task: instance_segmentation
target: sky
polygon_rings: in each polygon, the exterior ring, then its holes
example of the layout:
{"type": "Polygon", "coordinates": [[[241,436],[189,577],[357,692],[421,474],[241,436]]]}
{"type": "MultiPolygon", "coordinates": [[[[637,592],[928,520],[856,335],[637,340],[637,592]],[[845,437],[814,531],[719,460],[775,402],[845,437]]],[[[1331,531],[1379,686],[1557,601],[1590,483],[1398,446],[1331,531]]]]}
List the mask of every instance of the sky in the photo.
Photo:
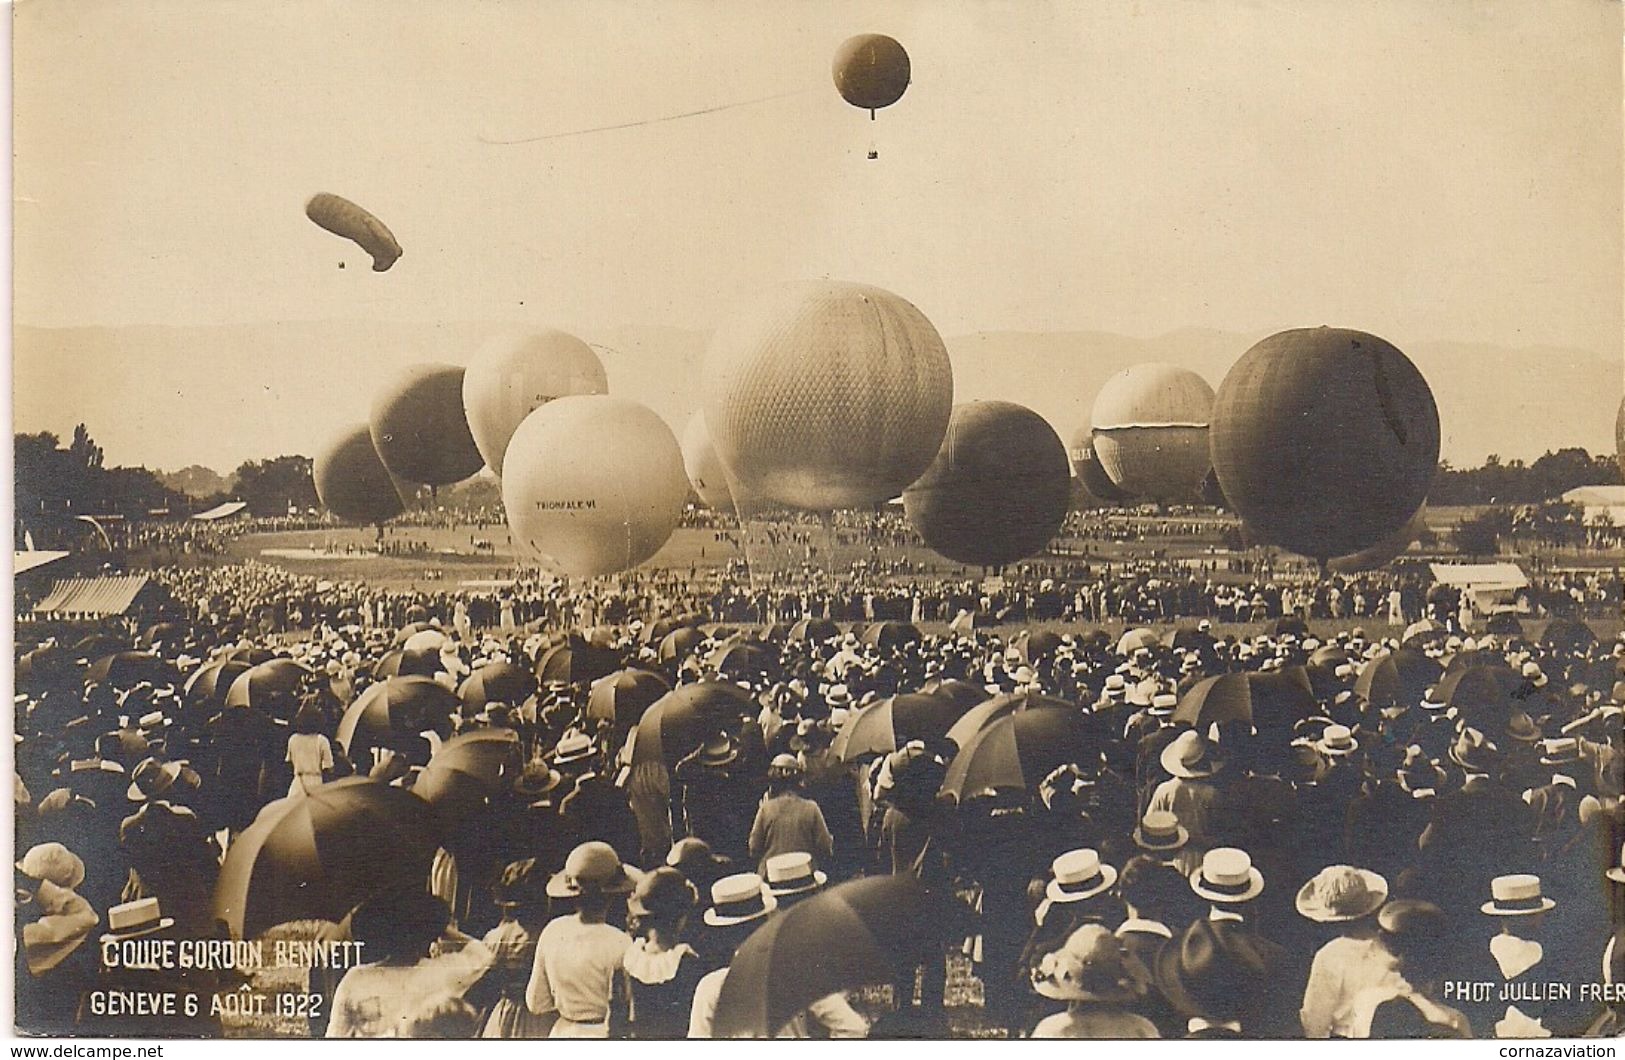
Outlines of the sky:
{"type": "MultiPolygon", "coordinates": [[[[1613,0],[1387,0],[825,3],[574,0],[22,0],[15,9],[15,320],[52,327],[344,320],[545,324],[586,332],[630,324],[709,330],[740,297],[769,282],[819,276],[877,283],[915,302],[943,333],[1093,329],[1144,338],[1191,326],[1249,333],[1322,323],[1361,328],[1394,340],[1561,346],[1617,358],[1622,337],[1621,5],[1613,0]],[[834,92],[828,65],[839,42],[857,32],[888,32],[910,50],[914,83],[872,122],[834,92]],[[389,273],[303,217],[304,201],[320,190],[353,198],[385,220],[406,251],[389,273]],[[498,144],[767,98],[694,118],[525,143],[498,144]]],[[[390,350],[357,350],[348,355],[389,364],[390,350]]]]}

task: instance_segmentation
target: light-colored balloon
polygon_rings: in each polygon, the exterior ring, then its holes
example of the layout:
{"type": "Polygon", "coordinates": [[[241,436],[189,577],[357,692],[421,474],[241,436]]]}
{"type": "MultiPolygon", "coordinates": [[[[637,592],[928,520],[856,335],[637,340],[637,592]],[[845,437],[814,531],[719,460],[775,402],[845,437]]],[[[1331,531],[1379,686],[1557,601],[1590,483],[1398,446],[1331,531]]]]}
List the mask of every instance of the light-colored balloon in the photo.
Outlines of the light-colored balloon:
{"type": "Polygon", "coordinates": [[[1208,425],[1215,391],[1198,374],[1170,364],[1150,363],[1133,366],[1111,378],[1097,396],[1091,416],[1095,455],[1116,487],[1133,495],[1160,502],[1195,501],[1210,464],[1208,449],[1208,425]]]}
{"type": "Polygon", "coordinates": [[[703,410],[697,410],[690,418],[684,431],[681,446],[685,471],[689,481],[702,502],[709,508],[726,513],[734,509],[724,468],[712,442],[706,424],[703,410]]]}
{"type": "Polygon", "coordinates": [[[536,332],[498,334],[483,344],[470,363],[463,378],[462,398],[466,419],[477,446],[488,467],[500,476],[506,448],[515,430],[534,409],[554,399],[566,396],[608,393],[607,376],[599,357],[587,343],[565,332],[549,329],[536,332]]]}
{"type": "Polygon", "coordinates": [[[726,471],[736,504],[760,501],[813,511],[871,507],[895,497],[929,467],[944,437],[953,405],[953,372],[941,335],[915,306],[894,294],[874,287],[833,280],[778,285],[749,302],[720,325],[707,350],[702,381],[707,428],[726,471]]]}
{"type": "Polygon", "coordinates": [[[630,400],[604,395],[560,397],[529,414],[510,440],[504,460],[503,497],[510,531],[520,552],[557,571],[587,578],[628,569],[652,557],[665,544],[681,518],[689,487],[679,446],[671,429],[652,411],[630,400]]]}

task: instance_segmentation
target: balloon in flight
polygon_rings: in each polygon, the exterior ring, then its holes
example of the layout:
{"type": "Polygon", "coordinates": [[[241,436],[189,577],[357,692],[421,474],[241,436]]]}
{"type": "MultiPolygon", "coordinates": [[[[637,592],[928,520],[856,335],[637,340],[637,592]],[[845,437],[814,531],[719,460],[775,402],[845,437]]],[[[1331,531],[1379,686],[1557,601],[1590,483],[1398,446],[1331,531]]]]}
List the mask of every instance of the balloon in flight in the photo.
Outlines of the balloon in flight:
{"type": "Polygon", "coordinates": [[[872,111],[887,107],[899,100],[910,83],[911,71],[909,56],[901,44],[891,37],[879,34],[863,34],[846,39],[837,50],[831,68],[836,88],[844,100],[853,106],[872,111]]]}
{"type": "Polygon", "coordinates": [[[313,478],[318,497],[325,508],[341,520],[357,523],[381,523],[402,513],[404,505],[392,479],[376,452],[367,424],[357,424],[344,430],[318,453],[313,463],[313,478]]]}
{"type": "Polygon", "coordinates": [[[1357,330],[1323,327],[1284,331],[1258,342],[1232,367],[1217,392],[1210,427],[1211,455],[1223,492],[1258,543],[1273,544],[1321,561],[1362,552],[1403,527],[1425,500],[1438,464],[1440,420],[1431,389],[1417,368],[1400,350],[1381,338],[1357,330]]]}
{"type": "Polygon", "coordinates": [[[1113,376],[1098,394],[1091,415],[1096,456],[1114,484],[1128,494],[1160,502],[1192,501],[1197,498],[1203,478],[1210,466],[1208,424],[1214,398],[1213,390],[1198,374],[1168,363],[1139,364],[1113,376]]]}
{"type": "Polygon", "coordinates": [[[1060,528],[1070,505],[1071,480],[1066,447],[1044,418],[1026,407],[1002,401],[980,401],[956,406],[939,452],[929,469],[902,493],[906,517],[931,549],[956,562],[996,567],[1028,557],[1042,549],[1060,528]]]}
{"type": "Polygon", "coordinates": [[[369,424],[372,441],[385,467],[397,477],[411,483],[434,486],[446,485],[466,479],[479,471],[484,461],[469,429],[462,402],[464,368],[448,364],[426,363],[413,365],[396,373],[374,397],[369,424]]]}
{"type": "Polygon", "coordinates": [[[507,444],[520,423],[536,408],[556,398],[565,396],[608,393],[607,374],[598,356],[587,343],[568,333],[548,328],[539,332],[499,334],[483,344],[467,368],[462,385],[462,403],[468,426],[487,467],[500,476],[507,444]]]}
{"type": "Polygon", "coordinates": [[[932,464],[947,427],[953,404],[953,372],[943,340],[920,310],[895,294],[870,286],[844,282],[814,281],[780,285],[756,297],[720,325],[707,349],[702,380],[706,425],[727,474],[736,506],[766,503],[813,511],[872,507],[896,496],[932,464]]]}
{"type": "Polygon", "coordinates": [[[326,230],[354,242],[373,258],[373,271],[386,272],[403,253],[401,246],[384,223],[371,213],[351,201],[330,193],[318,193],[306,203],[306,215],[314,223],[326,230]]]}
{"type": "Polygon", "coordinates": [[[531,413],[514,433],[505,455],[502,495],[512,536],[519,550],[557,572],[588,578],[628,569],[654,556],[669,538],[682,515],[689,488],[678,443],[671,430],[656,413],[630,400],[606,395],[558,397],[531,413]]]}
{"type": "Polygon", "coordinates": [[[685,428],[681,443],[684,466],[689,481],[702,503],[714,510],[726,513],[734,511],[726,475],[707,428],[703,410],[697,410],[690,418],[685,428]]]}

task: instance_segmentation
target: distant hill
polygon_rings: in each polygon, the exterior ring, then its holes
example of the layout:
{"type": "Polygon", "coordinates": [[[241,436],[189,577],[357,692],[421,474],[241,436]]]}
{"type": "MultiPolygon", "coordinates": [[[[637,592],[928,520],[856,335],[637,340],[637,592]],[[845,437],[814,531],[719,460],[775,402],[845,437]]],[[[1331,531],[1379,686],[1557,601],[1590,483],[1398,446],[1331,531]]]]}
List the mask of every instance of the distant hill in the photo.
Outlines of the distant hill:
{"type": "Polygon", "coordinates": [[[210,468],[199,465],[192,465],[176,471],[157,473],[159,480],[168,488],[198,499],[203,499],[228,490],[229,481],[210,468]]]}
{"type": "MultiPolygon", "coordinates": [[[[505,325],[477,321],[431,325],[329,320],[200,327],[129,326],[50,329],[17,326],[14,335],[14,418],[17,431],[54,430],[65,437],[80,420],[88,424],[112,462],[174,467],[198,464],[227,468],[283,453],[311,453],[343,425],[364,421],[380,375],[418,360],[465,363],[485,338],[505,325]]],[[[1567,445],[1609,453],[1624,374],[1620,359],[1571,349],[1416,342],[1397,341],[1432,383],[1443,420],[1445,458],[1459,465],[1479,464],[1488,453],[1525,461],[1567,445]]],[[[1027,404],[1045,416],[1063,436],[1087,421],[1094,395],[1111,375],[1137,362],[1159,359],[1189,367],[1217,386],[1233,361],[1262,336],[1183,328],[1148,340],[1098,332],[984,332],[947,338],[956,375],[956,401],[1001,398],[1027,404]]],[[[699,377],[707,334],[663,327],[621,327],[579,334],[601,352],[612,392],[643,402],[663,416],[678,435],[700,400],[699,377]]]]}

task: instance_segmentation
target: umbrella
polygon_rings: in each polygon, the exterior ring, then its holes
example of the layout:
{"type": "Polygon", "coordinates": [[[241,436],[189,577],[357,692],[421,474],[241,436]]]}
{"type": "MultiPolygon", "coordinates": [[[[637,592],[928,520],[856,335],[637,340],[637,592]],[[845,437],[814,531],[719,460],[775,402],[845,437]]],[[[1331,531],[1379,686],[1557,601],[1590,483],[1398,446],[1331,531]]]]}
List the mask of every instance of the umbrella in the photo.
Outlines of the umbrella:
{"type": "Polygon", "coordinates": [[[1025,662],[1035,666],[1041,661],[1053,656],[1063,643],[1061,636],[1053,631],[1045,630],[1029,631],[1018,636],[1012,646],[1016,648],[1025,662]]]}
{"type": "Polygon", "coordinates": [[[1486,631],[1499,636],[1514,637],[1522,637],[1524,633],[1522,624],[1514,614],[1502,612],[1490,616],[1486,624],[1486,631]]]}
{"type": "Polygon", "coordinates": [[[959,801],[993,790],[1035,790],[1042,779],[1065,763],[1078,761],[1085,752],[1085,727],[1077,710],[1069,705],[1036,706],[996,719],[969,738],[949,764],[942,791],[959,801]]]}
{"type": "Polygon", "coordinates": [[[1430,634],[1445,634],[1445,628],[1430,619],[1424,618],[1407,626],[1401,637],[1402,642],[1409,640],[1413,637],[1430,634]]]}
{"type": "Polygon", "coordinates": [[[764,628],[759,635],[762,640],[777,643],[785,642],[789,634],[790,624],[782,622],[775,622],[764,628]]]}
{"type": "Polygon", "coordinates": [[[1273,728],[1289,727],[1297,721],[1316,713],[1316,703],[1301,668],[1291,668],[1298,672],[1220,674],[1200,680],[1182,696],[1172,716],[1172,721],[1202,728],[1212,723],[1239,722],[1273,728]]]}
{"type": "Polygon", "coordinates": [[[1457,652],[1449,661],[1445,668],[1445,674],[1453,674],[1469,669],[1481,668],[1502,670],[1511,673],[1511,667],[1504,656],[1495,651],[1480,649],[1457,652]]]}
{"type": "Polygon", "coordinates": [[[1399,705],[1413,706],[1419,703],[1427,689],[1438,682],[1443,669],[1432,659],[1418,651],[1402,648],[1397,651],[1382,653],[1371,660],[1361,671],[1354,682],[1353,691],[1367,702],[1379,707],[1399,705]]]}
{"type": "Polygon", "coordinates": [[[606,676],[593,683],[589,693],[586,714],[589,719],[600,719],[618,727],[622,734],[635,724],[654,703],[671,691],[671,686],[663,677],[645,670],[628,668],[606,676]]]}
{"type": "Polygon", "coordinates": [[[251,666],[257,665],[271,661],[278,657],[273,653],[262,648],[252,647],[240,647],[231,650],[225,654],[224,658],[231,661],[243,662],[251,666]]]}
{"type": "Polygon", "coordinates": [[[1062,707],[1073,710],[1072,705],[1060,699],[1033,692],[1008,693],[989,698],[984,692],[981,702],[963,713],[946,732],[946,736],[961,748],[966,747],[975,734],[995,721],[1013,713],[1039,707],[1062,707]]]}
{"type": "Polygon", "coordinates": [[[661,663],[673,663],[678,662],[702,645],[706,639],[704,634],[695,627],[684,626],[673,631],[662,638],[658,645],[657,656],[661,663]]]}
{"type": "Polygon", "coordinates": [[[131,651],[120,651],[97,660],[85,673],[85,682],[109,685],[119,689],[127,689],[145,681],[157,686],[177,684],[177,673],[172,665],[155,654],[131,651]]]}
{"type": "Polygon", "coordinates": [[[227,694],[236,679],[253,668],[249,664],[226,659],[221,659],[206,664],[193,673],[184,686],[183,695],[187,705],[199,710],[203,717],[211,716],[226,705],[227,694]]]}
{"type": "Polygon", "coordinates": [[[229,687],[225,702],[226,706],[266,706],[283,697],[295,697],[307,679],[314,676],[314,670],[290,658],[280,657],[254,666],[236,678],[229,687]]]}
{"type": "Polygon", "coordinates": [[[410,605],[403,616],[409,625],[421,624],[427,626],[429,617],[428,609],[421,605],[410,605]]]}
{"type": "Polygon", "coordinates": [[[940,950],[945,916],[917,877],[908,874],[875,876],[843,883],[807,898],[791,908],[768,918],[737,950],[719,994],[712,1030],[716,1038],[771,1037],[814,1002],[835,992],[864,985],[894,982],[901,970],[940,950]]]}
{"type": "Polygon", "coordinates": [[[917,643],[923,638],[921,632],[912,624],[893,621],[878,622],[864,630],[861,638],[863,643],[885,650],[894,650],[906,644],[917,643]]]}
{"type": "Polygon", "coordinates": [[[127,639],[108,634],[92,634],[83,638],[71,646],[69,650],[71,659],[94,660],[123,651],[128,651],[131,647],[127,639]]]}
{"type": "Polygon", "coordinates": [[[410,880],[426,880],[438,842],[434,818],[427,803],[411,792],[356,776],[319,786],[304,796],[278,800],[267,805],[229,848],[214,892],[213,917],[226,922],[236,938],[251,938],[278,924],[301,919],[338,920],[368,896],[410,880]]]}
{"type": "Polygon", "coordinates": [[[889,753],[912,740],[935,740],[945,736],[954,723],[968,709],[949,698],[926,694],[900,694],[871,703],[851,715],[833,740],[831,751],[842,761],[851,761],[865,754],[889,753]]]}
{"type": "Polygon", "coordinates": [[[1550,622],[1542,634],[1541,643],[1553,651],[1568,654],[1582,653],[1597,643],[1597,636],[1585,623],[1576,620],[1559,618],[1550,622]]]}
{"type": "Polygon", "coordinates": [[[922,684],[921,691],[939,698],[949,698],[967,710],[991,698],[984,687],[959,679],[946,679],[934,678],[922,684]]]}
{"type": "Polygon", "coordinates": [[[1216,642],[1210,633],[1204,632],[1194,627],[1177,627],[1164,636],[1163,642],[1169,649],[1177,649],[1207,651],[1212,649],[1216,642]]]}
{"type": "Polygon", "coordinates": [[[372,675],[375,680],[399,676],[413,676],[432,677],[441,670],[440,654],[437,648],[420,648],[414,649],[396,648],[382,656],[373,669],[372,675]]]}
{"type": "Polygon", "coordinates": [[[1337,676],[1336,672],[1337,668],[1347,665],[1350,660],[1348,653],[1340,648],[1328,645],[1320,648],[1311,654],[1306,666],[1306,670],[1314,695],[1320,699],[1329,699],[1336,695],[1345,685],[1344,679],[1337,676]]]}
{"type": "Polygon", "coordinates": [[[1125,632],[1119,640],[1117,646],[1117,654],[1121,656],[1132,655],[1135,650],[1142,648],[1151,649],[1160,645],[1160,640],[1154,631],[1148,628],[1141,627],[1125,632]]]}
{"type": "Polygon", "coordinates": [[[1435,689],[1436,701],[1457,709],[1458,721],[1487,732],[1503,729],[1512,712],[1512,703],[1506,678],[1497,675],[1504,674],[1513,679],[1514,687],[1522,680],[1508,669],[1477,666],[1447,674],[1435,689]]]}
{"type": "Polygon", "coordinates": [[[516,707],[536,691],[537,683],[533,674],[525,668],[506,662],[492,662],[475,669],[461,684],[457,693],[465,716],[481,712],[489,703],[499,702],[516,707]]]}
{"type": "Polygon", "coordinates": [[[588,644],[584,641],[573,637],[565,643],[553,646],[543,653],[536,666],[536,676],[541,683],[586,684],[611,673],[620,666],[620,658],[616,652],[588,644]]]}
{"type": "Polygon", "coordinates": [[[680,628],[684,628],[685,623],[680,619],[673,617],[664,617],[656,620],[645,625],[639,634],[639,642],[648,645],[657,645],[669,634],[680,628]]]}
{"type": "Polygon", "coordinates": [[[142,647],[151,648],[161,644],[174,646],[184,640],[187,635],[185,627],[180,624],[172,622],[160,622],[147,628],[141,638],[142,647]]]}
{"type": "Polygon", "coordinates": [[[36,648],[26,653],[18,660],[15,672],[15,682],[20,687],[27,687],[36,683],[51,684],[72,676],[75,668],[74,659],[67,649],[53,644],[36,648]]]}
{"type": "Polygon", "coordinates": [[[754,642],[740,641],[718,647],[707,657],[706,664],[708,668],[727,677],[737,679],[756,679],[765,675],[777,666],[777,656],[766,647],[754,642]]]}
{"type": "Polygon", "coordinates": [[[388,746],[394,737],[415,734],[427,729],[449,732],[449,718],[457,710],[458,700],[454,694],[432,679],[419,676],[389,678],[366,689],[346,710],[340,721],[336,735],[352,762],[359,762],[373,746],[388,746]]]}
{"type": "Polygon", "coordinates": [[[842,635],[839,626],[832,620],[820,618],[805,617],[791,625],[788,636],[790,643],[795,644],[810,642],[820,643],[842,635]]]}
{"type": "Polygon", "coordinates": [[[633,762],[662,761],[670,768],[704,742],[706,738],[738,714],[754,712],[755,702],[749,694],[737,685],[727,681],[705,681],[680,687],[660,698],[644,713],[637,726],[634,739],[633,762]]]}
{"type": "Polygon", "coordinates": [[[1294,615],[1288,615],[1276,619],[1270,628],[1273,635],[1278,636],[1291,635],[1300,638],[1308,637],[1310,633],[1308,625],[1302,618],[1294,615]]]}
{"type": "Polygon", "coordinates": [[[524,769],[524,756],[517,733],[510,729],[492,728],[464,733],[446,740],[433,754],[428,764],[414,782],[411,791],[435,808],[443,824],[449,827],[460,822],[489,798],[508,791],[524,769]]]}

